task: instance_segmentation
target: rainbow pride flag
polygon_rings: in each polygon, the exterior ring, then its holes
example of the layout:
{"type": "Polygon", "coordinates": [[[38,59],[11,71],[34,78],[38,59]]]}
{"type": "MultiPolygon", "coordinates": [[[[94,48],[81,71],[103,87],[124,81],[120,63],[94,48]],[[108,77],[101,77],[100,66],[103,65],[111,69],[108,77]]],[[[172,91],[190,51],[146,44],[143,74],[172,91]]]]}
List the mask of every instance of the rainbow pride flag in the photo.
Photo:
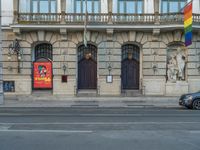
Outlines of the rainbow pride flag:
{"type": "Polygon", "coordinates": [[[188,3],[184,8],[184,25],[185,41],[185,45],[186,47],[192,44],[192,21],[193,23],[192,16],[192,1],[188,3]]]}

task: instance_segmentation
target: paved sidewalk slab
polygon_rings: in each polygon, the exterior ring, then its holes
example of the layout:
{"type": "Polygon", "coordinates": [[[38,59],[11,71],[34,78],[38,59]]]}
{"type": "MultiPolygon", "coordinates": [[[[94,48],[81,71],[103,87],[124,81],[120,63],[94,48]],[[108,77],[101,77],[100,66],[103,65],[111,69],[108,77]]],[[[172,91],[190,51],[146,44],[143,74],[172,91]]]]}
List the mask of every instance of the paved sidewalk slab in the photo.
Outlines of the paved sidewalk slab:
{"type": "Polygon", "coordinates": [[[23,97],[25,96],[21,96],[16,97],[10,97],[6,98],[3,105],[0,105],[0,107],[103,107],[107,108],[112,107],[131,107],[135,108],[135,107],[139,108],[154,107],[179,107],[178,102],[178,97],[153,96],[147,97],[148,96],[136,97],[65,97],[59,96],[61,97],[55,96],[50,96],[46,97],[38,96],[37,97],[31,96],[23,97]]]}

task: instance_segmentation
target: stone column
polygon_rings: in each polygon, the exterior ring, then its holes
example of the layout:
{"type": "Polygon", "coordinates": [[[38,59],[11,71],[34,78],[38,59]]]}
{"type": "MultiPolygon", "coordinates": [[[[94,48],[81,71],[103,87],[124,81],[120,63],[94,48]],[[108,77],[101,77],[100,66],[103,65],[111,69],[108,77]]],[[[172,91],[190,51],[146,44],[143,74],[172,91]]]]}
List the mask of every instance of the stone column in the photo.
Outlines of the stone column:
{"type": "Polygon", "coordinates": [[[3,91],[3,73],[2,70],[3,72],[2,66],[3,68],[2,61],[3,61],[2,58],[2,38],[1,23],[1,0],[0,2],[0,104],[3,104],[4,100],[3,91]]]}
{"type": "Polygon", "coordinates": [[[65,24],[65,19],[66,5],[66,0],[61,0],[61,24],[65,24]]]}
{"type": "Polygon", "coordinates": [[[108,22],[108,24],[112,24],[112,12],[113,0],[107,0],[108,10],[109,17],[108,22]]]}
{"type": "Polygon", "coordinates": [[[14,21],[13,20],[14,24],[17,24],[18,23],[18,19],[19,5],[19,0],[13,0],[13,7],[14,21]]]}

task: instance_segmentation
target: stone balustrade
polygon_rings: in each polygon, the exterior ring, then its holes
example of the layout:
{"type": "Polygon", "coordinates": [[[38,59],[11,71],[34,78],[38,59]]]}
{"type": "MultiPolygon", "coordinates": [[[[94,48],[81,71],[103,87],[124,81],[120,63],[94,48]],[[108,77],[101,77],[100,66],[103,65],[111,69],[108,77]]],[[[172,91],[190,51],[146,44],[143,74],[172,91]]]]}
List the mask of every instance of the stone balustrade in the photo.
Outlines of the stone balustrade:
{"type": "MultiPolygon", "coordinates": [[[[183,24],[184,18],[183,14],[181,13],[176,13],[156,14],[117,14],[113,13],[109,14],[110,13],[91,14],[75,13],[46,13],[18,13],[17,23],[20,24],[59,24],[62,22],[62,18],[64,18],[64,24],[72,24],[70,25],[77,24],[84,24],[85,19],[87,19],[87,23],[92,25],[107,24],[129,24],[145,24],[143,25],[159,23],[162,24],[183,24]]],[[[193,23],[199,25],[200,21],[200,14],[193,14],[193,23]]]]}

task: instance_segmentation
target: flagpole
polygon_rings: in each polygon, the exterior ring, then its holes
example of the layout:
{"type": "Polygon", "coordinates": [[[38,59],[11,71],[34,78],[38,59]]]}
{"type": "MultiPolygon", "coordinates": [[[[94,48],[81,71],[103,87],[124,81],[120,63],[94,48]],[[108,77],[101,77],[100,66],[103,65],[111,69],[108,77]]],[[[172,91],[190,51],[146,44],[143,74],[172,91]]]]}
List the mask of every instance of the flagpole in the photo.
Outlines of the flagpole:
{"type": "Polygon", "coordinates": [[[87,20],[88,16],[87,9],[87,0],[85,0],[85,15],[84,28],[84,46],[87,47],[87,20]]]}
{"type": "Polygon", "coordinates": [[[191,3],[193,3],[193,0],[191,0],[191,1],[187,3],[184,7],[180,9],[180,12],[183,12],[184,8],[186,7],[191,3]]]}

